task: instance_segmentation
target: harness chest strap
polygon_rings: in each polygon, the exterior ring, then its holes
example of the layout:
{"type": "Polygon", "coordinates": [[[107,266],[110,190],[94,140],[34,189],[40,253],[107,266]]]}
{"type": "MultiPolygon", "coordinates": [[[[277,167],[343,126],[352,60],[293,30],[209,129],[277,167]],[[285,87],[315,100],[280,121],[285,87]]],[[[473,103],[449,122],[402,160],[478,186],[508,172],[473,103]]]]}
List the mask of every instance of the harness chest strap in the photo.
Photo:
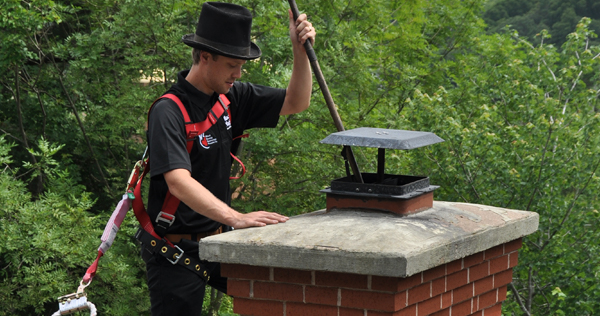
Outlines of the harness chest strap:
{"type": "Polygon", "coordinates": [[[178,106],[183,115],[185,124],[186,131],[187,149],[188,153],[191,153],[194,139],[205,132],[213,126],[223,114],[226,110],[231,119],[231,115],[229,107],[230,102],[224,94],[220,94],[217,101],[210,110],[205,120],[197,123],[192,123],[192,122],[185,107],[179,98],[173,94],[168,93],[164,95],[153,103],[147,115],[149,115],[153,105],[159,100],[163,98],[167,98],[175,102],[178,106]]]}

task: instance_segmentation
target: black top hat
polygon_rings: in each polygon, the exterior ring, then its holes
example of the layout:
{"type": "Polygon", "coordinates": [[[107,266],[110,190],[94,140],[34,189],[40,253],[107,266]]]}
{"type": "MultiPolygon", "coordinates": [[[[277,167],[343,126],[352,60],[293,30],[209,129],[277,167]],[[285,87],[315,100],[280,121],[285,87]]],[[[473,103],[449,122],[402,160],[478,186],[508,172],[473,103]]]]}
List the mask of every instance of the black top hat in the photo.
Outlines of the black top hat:
{"type": "Polygon", "coordinates": [[[229,57],[248,60],[257,58],[261,56],[261,51],[259,47],[250,41],[250,35],[252,20],[252,16],[250,11],[244,7],[233,4],[214,2],[205,2],[202,7],[195,34],[188,34],[182,37],[182,41],[189,46],[221,55],[229,57]]]}

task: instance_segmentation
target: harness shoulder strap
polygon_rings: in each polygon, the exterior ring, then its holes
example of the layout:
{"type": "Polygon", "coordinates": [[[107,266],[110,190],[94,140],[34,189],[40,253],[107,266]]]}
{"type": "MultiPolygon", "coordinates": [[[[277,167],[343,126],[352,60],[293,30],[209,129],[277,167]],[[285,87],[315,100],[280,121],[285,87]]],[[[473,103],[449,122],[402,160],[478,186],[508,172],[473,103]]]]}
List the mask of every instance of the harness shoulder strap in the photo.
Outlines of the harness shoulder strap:
{"type": "MultiPolygon", "coordinates": [[[[191,153],[194,141],[197,136],[202,134],[212,127],[226,111],[231,118],[229,106],[230,102],[224,94],[220,94],[217,101],[210,110],[205,120],[197,123],[192,123],[186,108],[178,97],[172,93],[167,93],[156,100],[152,105],[148,113],[148,117],[153,106],[158,101],[163,98],[167,98],[175,102],[178,106],[183,115],[186,131],[186,138],[187,142],[186,147],[188,153],[191,153]]],[[[175,220],[175,214],[180,202],[180,200],[168,191],[165,197],[161,210],[154,223],[154,233],[159,236],[164,236],[168,228],[172,225],[175,220]]],[[[141,203],[141,189],[136,188],[135,192],[137,203],[141,203]]],[[[149,169],[148,162],[144,171],[147,173],[149,169]]],[[[147,228],[145,231],[150,232],[147,228]]],[[[141,186],[141,182],[137,186],[141,186]]]]}
{"type": "Polygon", "coordinates": [[[167,93],[159,98],[153,103],[148,112],[148,118],[153,107],[160,99],[165,98],[172,100],[177,104],[183,116],[186,130],[186,136],[187,144],[186,148],[189,154],[193,147],[193,141],[197,136],[202,134],[212,127],[224,113],[226,111],[229,117],[231,117],[229,106],[230,102],[224,94],[220,94],[217,101],[210,110],[205,120],[197,123],[192,123],[186,108],[181,101],[175,94],[167,93]]]}

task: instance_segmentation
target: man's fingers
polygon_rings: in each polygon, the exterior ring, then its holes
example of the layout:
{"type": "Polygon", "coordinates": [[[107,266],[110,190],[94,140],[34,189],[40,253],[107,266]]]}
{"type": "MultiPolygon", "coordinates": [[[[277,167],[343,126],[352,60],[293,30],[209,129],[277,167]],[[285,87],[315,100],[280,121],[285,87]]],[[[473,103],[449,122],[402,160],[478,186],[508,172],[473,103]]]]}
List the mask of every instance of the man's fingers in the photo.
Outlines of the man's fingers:
{"type": "Polygon", "coordinates": [[[270,221],[270,223],[274,223],[283,222],[287,221],[289,218],[280,214],[272,212],[260,211],[256,212],[255,213],[259,216],[258,218],[266,221],[270,221]]]}
{"type": "Polygon", "coordinates": [[[273,224],[282,223],[286,222],[289,218],[285,216],[272,212],[260,211],[244,214],[243,214],[241,219],[235,228],[242,228],[254,226],[258,226],[260,227],[273,224]]]}
{"type": "Polygon", "coordinates": [[[303,45],[306,40],[310,39],[314,44],[314,39],[316,35],[316,31],[311,23],[305,20],[301,22],[297,25],[296,30],[299,41],[300,41],[303,45]]]}
{"type": "Polygon", "coordinates": [[[294,21],[292,12],[288,9],[290,21],[290,28],[291,30],[295,29],[296,40],[302,44],[303,44],[310,39],[313,44],[316,36],[316,32],[312,24],[307,19],[307,15],[303,13],[294,21]]]}

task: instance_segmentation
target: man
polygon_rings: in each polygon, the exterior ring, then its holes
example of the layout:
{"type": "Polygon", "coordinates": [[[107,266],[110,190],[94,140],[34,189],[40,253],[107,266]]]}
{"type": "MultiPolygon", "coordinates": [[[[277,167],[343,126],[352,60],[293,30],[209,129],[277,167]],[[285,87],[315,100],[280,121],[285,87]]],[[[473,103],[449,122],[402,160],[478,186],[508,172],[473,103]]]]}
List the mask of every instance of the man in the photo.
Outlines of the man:
{"type": "MultiPolygon", "coordinates": [[[[241,228],[281,223],[289,219],[277,213],[261,211],[244,214],[231,208],[229,180],[232,159],[230,155],[233,139],[242,134],[244,130],[256,127],[276,127],[278,116],[301,112],[309,106],[312,84],[310,65],[303,46],[306,39],[314,42],[315,32],[303,13],[295,22],[290,11],[289,26],[294,58],[292,75],[287,89],[279,89],[238,82],[244,62],[261,56],[260,48],[250,40],[252,15],[246,8],[232,4],[207,2],[203,4],[195,34],[184,35],[182,41],[193,48],[193,64],[190,70],[178,73],[178,82],[167,92],[175,95],[185,107],[192,122],[203,122],[219,101],[219,94],[223,94],[231,102],[229,107],[209,129],[195,139],[190,153],[185,149],[188,143],[182,112],[173,100],[164,98],[155,103],[149,115],[148,137],[151,169],[151,178],[148,213],[155,227],[163,221],[153,221],[160,216],[167,192],[180,200],[174,220],[167,225],[165,237],[187,255],[198,257],[198,242],[201,238],[219,233],[228,227],[241,228]]],[[[168,259],[144,244],[142,254],[146,264],[153,315],[201,315],[205,284],[201,274],[192,272],[179,261],[168,259]]],[[[203,262],[202,267],[210,276],[208,284],[226,293],[226,279],[220,276],[220,264],[203,262]]]]}

